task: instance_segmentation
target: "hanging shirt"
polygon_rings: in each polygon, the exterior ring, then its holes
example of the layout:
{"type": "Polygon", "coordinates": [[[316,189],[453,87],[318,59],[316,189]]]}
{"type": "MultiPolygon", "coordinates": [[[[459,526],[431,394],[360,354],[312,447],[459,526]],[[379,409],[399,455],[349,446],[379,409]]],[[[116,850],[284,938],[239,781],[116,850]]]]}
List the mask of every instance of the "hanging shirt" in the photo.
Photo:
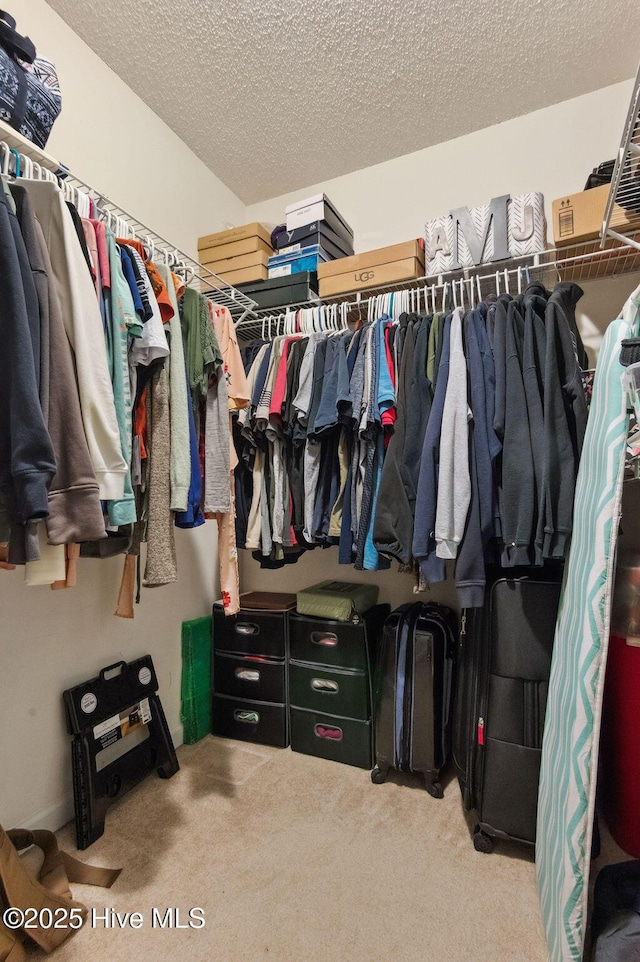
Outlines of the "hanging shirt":
{"type": "Polygon", "coordinates": [[[123,457],[127,465],[123,497],[108,502],[109,521],[114,526],[133,524],[137,519],[135,503],[130,474],[130,467],[132,447],[132,401],[130,389],[129,366],[127,351],[129,325],[137,325],[137,318],[130,289],[122,270],[119,252],[112,232],[108,231],[106,236],[110,267],[111,287],[105,298],[106,318],[110,335],[107,340],[107,348],[123,457]]]}
{"type": "Polygon", "coordinates": [[[459,307],[454,313],[451,324],[449,372],[441,426],[435,531],[437,556],[446,559],[455,558],[464,532],[471,494],[468,433],[469,409],[467,394],[467,369],[462,336],[463,309],[459,307]]]}
{"type": "Polygon", "coordinates": [[[144,263],[146,272],[150,280],[163,324],[167,323],[171,320],[174,311],[167,288],[154,263],[149,259],[147,259],[147,252],[144,246],[141,242],[125,238],[117,238],[118,245],[125,245],[134,250],[135,250],[144,263]]]}
{"type": "Polygon", "coordinates": [[[127,470],[123,456],[103,333],[103,326],[93,284],[83,256],[71,218],[60,189],[50,182],[25,180],[24,184],[42,228],[51,259],[55,283],[67,335],[73,349],[84,427],[94,469],[100,488],[101,497],[107,500],[122,498],[127,470]]]}
{"type": "Polygon", "coordinates": [[[214,367],[221,362],[222,358],[210,319],[207,299],[193,289],[187,288],[184,293],[181,304],[181,321],[185,350],[185,360],[191,396],[196,408],[200,398],[206,398],[209,376],[214,367]]]}
{"type": "MultiPolygon", "coordinates": [[[[140,335],[133,344],[130,354],[130,361],[132,365],[150,366],[153,362],[169,355],[169,347],[160,312],[150,280],[147,276],[144,263],[135,249],[133,252],[144,284],[146,293],[152,312],[152,318],[144,324],[140,335]]],[[[134,309],[133,324],[138,324],[134,309]]]]}
{"type": "Polygon", "coordinates": [[[158,264],[157,268],[163,278],[174,308],[174,315],[169,323],[170,354],[169,361],[170,391],[170,475],[171,488],[170,506],[173,511],[186,511],[191,477],[189,419],[188,410],[190,406],[186,386],[186,373],[182,335],[175,284],[172,274],[165,265],[158,264]]]}

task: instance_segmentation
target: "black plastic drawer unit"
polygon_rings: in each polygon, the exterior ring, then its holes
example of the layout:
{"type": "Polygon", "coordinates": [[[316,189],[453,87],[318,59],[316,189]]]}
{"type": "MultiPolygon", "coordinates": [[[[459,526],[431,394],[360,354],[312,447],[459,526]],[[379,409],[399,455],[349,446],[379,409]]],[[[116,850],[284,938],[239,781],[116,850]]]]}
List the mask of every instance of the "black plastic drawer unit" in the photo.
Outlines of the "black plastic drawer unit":
{"type": "Polygon", "coordinates": [[[235,698],[224,695],[214,694],[212,702],[212,731],[215,735],[283,748],[287,747],[288,743],[287,709],[285,704],[279,704],[235,698]]]}
{"type": "Polygon", "coordinates": [[[364,623],[357,625],[335,621],[331,621],[293,614],[290,621],[291,644],[291,658],[297,661],[366,671],[368,669],[366,628],[364,623]]]}
{"type": "Polygon", "coordinates": [[[291,712],[291,749],[297,752],[316,756],[366,769],[372,768],[372,730],[371,721],[355,720],[292,707],[291,712]]]}
{"type": "Polygon", "coordinates": [[[248,610],[242,609],[236,615],[226,616],[221,605],[215,604],[213,615],[213,630],[214,650],[245,654],[250,654],[279,659],[286,657],[287,613],[281,612],[248,610]]]}
{"type": "Polygon", "coordinates": [[[289,667],[289,688],[291,704],[300,708],[353,718],[365,721],[370,718],[370,686],[368,673],[364,671],[322,667],[324,666],[304,664],[291,660],[289,667]]]}
{"type": "Polygon", "coordinates": [[[261,701],[280,703],[286,703],[286,664],[284,660],[265,659],[258,656],[230,654],[216,651],[214,655],[214,666],[213,671],[214,691],[219,694],[261,701]]]}

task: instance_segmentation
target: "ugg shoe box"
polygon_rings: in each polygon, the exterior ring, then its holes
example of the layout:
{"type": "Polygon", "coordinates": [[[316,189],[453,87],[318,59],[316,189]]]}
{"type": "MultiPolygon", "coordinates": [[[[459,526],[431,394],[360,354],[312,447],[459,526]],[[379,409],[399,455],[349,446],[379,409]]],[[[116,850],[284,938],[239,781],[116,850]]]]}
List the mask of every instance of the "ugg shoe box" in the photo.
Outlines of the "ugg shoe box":
{"type": "MultiPolygon", "coordinates": [[[[598,187],[554,200],[552,205],[554,238],[556,246],[585,242],[599,237],[610,189],[609,184],[598,187]]],[[[640,231],[640,216],[615,204],[610,223],[611,228],[619,232],[640,231]]]]}
{"type": "Polygon", "coordinates": [[[329,296],[418,278],[424,276],[425,256],[423,239],[418,239],[318,265],[318,273],[321,297],[329,296]]]}

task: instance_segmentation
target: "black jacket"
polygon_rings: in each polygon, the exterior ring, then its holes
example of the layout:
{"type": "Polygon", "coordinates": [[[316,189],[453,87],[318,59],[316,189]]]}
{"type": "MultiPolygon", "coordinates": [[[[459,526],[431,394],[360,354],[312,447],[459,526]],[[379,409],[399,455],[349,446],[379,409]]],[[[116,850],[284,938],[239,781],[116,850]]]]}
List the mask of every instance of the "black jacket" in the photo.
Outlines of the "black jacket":
{"type": "Polygon", "coordinates": [[[584,293],[578,285],[571,283],[559,283],[549,298],[545,314],[546,346],[544,381],[544,457],[543,480],[545,504],[543,556],[551,560],[564,558],[572,526],[573,503],[579,458],[586,428],[587,409],[579,366],[588,362],[575,324],[575,307],[584,293]]]}
{"type": "Polygon", "coordinates": [[[11,521],[23,524],[29,520],[46,517],[48,513],[48,489],[56,469],[52,445],[45,425],[38,392],[40,352],[39,311],[31,270],[17,220],[4,193],[0,191],[0,341],[3,347],[4,372],[0,380],[0,488],[7,498],[11,521]]]}

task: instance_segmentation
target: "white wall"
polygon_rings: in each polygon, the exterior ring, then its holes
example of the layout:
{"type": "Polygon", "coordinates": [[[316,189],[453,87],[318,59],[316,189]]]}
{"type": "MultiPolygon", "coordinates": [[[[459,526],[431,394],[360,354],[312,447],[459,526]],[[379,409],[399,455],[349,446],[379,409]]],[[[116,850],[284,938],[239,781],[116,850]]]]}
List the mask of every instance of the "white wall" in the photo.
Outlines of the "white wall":
{"type": "MultiPolygon", "coordinates": [[[[260,221],[271,227],[284,221],[284,208],[291,202],[324,190],[354,230],[356,253],[423,236],[425,220],[445,214],[453,207],[484,204],[493,196],[539,190],[545,194],[550,241],[552,237],[551,200],[581,190],[591,169],[616,155],[632,89],[630,80],[588,94],[414,153],[247,207],[247,222],[260,221]]],[[[373,581],[380,585],[380,600],[395,604],[412,599],[412,578],[398,572],[395,564],[389,572],[365,573],[337,565],[337,549],[315,550],[282,571],[262,571],[246,551],[241,553],[243,589],[277,589],[286,581],[288,591],[331,577],[344,580],[373,581]]],[[[604,327],[616,315],[632,289],[640,283],[640,275],[629,275],[614,279],[581,283],[586,293],[578,308],[578,321],[587,347],[594,360],[604,327]]],[[[432,598],[455,605],[455,595],[451,581],[432,589],[432,598]]]]}
{"type": "MultiPolygon", "coordinates": [[[[121,659],[129,660],[148,652],[152,653],[160,681],[160,691],[171,731],[180,740],[180,625],[183,620],[207,614],[218,590],[215,524],[211,522],[194,532],[177,532],[179,579],[177,585],[144,590],[133,622],[113,617],[123,561],[80,560],[78,587],[65,591],[24,587],[22,571],[0,571],[1,652],[0,660],[0,823],[8,827],[29,822],[54,829],[72,817],[70,741],[65,732],[61,691],[91,677],[102,667],[121,659]]],[[[178,247],[195,254],[198,236],[245,220],[245,207],[42,0],[22,0],[15,11],[20,31],[30,35],[39,51],[57,63],[64,99],[63,108],[46,150],[178,247]]]]}
{"type": "Polygon", "coordinates": [[[556,197],[582,190],[588,174],[597,164],[616,155],[632,89],[632,81],[623,82],[450,141],[247,207],[247,222],[258,221],[273,225],[284,222],[284,207],[294,201],[324,190],[354,230],[356,253],[424,236],[424,222],[459,206],[484,204],[493,196],[539,190],[544,192],[550,224],[551,202],[556,197]]]}

